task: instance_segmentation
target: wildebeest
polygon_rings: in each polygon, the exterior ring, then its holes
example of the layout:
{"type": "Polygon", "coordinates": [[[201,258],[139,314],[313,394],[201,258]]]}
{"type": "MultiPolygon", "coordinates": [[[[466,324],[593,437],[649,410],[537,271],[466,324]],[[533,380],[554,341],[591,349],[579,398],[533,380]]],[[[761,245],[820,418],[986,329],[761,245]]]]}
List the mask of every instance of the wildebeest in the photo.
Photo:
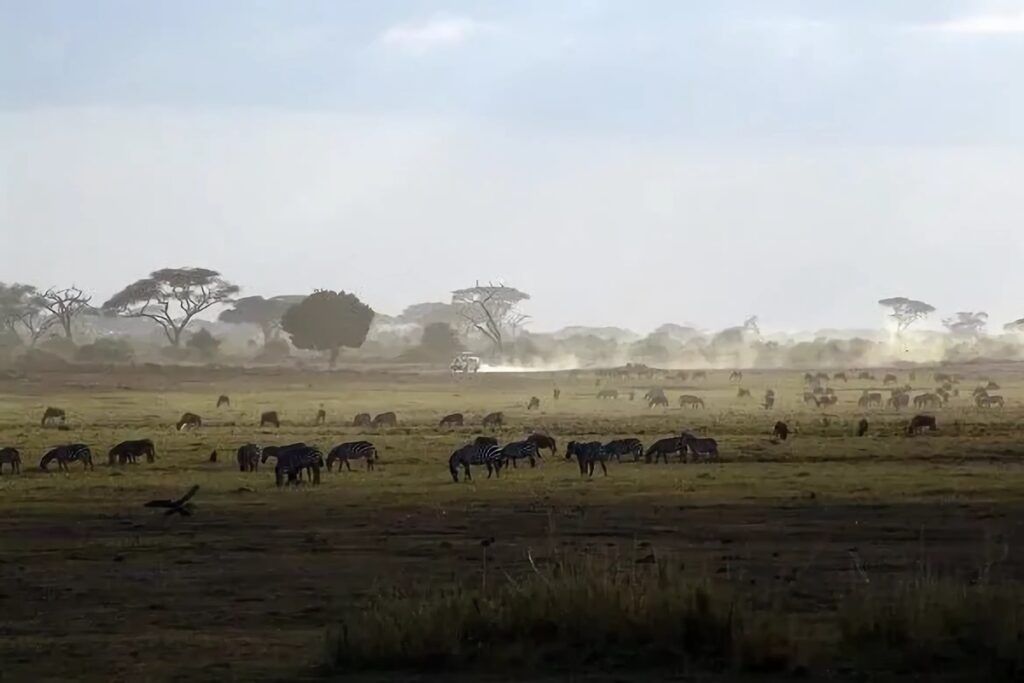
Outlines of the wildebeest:
{"type": "Polygon", "coordinates": [[[252,443],[248,443],[241,446],[237,449],[236,458],[241,472],[257,472],[262,452],[261,448],[257,445],[252,443]]]}
{"type": "Polygon", "coordinates": [[[685,455],[685,447],[681,438],[677,437],[670,437],[661,439],[652,444],[647,450],[645,454],[645,459],[648,463],[652,462],[657,463],[659,459],[663,459],[666,464],[668,463],[668,456],[672,454],[678,453],[681,461],[685,455]]]}
{"type": "Polygon", "coordinates": [[[717,441],[712,438],[699,438],[687,432],[682,432],[681,439],[683,444],[694,456],[709,459],[718,457],[718,448],[717,441]]]}
{"type": "Polygon", "coordinates": [[[898,383],[898,377],[893,374],[886,374],[883,379],[883,385],[895,384],[898,383]]]}
{"type": "Polygon", "coordinates": [[[326,422],[326,414],[325,409],[321,408],[317,411],[314,425],[324,425],[326,422]]]}
{"type": "Polygon", "coordinates": [[[619,395],[618,390],[614,389],[604,389],[597,392],[597,399],[618,399],[619,395]]]}
{"type": "Polygon", "coordinates": [[[934,416],[918,414],[914,416],[910,421],[906,432],[910,435],[918,434],[927,429],[934,432],[937,428],[936,419],[934,416]]]}
{"type": "Polygon", "coordinates": [[[66,414],[64,410],[56,407],[47,407],[45,410],[41,420],[41,426],[45,426],[55,420],[59,421],[62,424],[66,422],[66,414]]]}
{"type": "Polygon", "coordinates": [[[20,452],[16,449],[12,447],[5,447],[0,450],[0,475],[3,475],[3,468],[4,464],[10,464],[12,474],[18,474],[21,470],[21,461],[20,452]]]}
{"type": "Polygon", "coordinates": [[[510,462],[513,468],[517,468],[517,461],[521,459],[527,460],[532,468],[536,465],[536,460],[540,457],[537,445],[528,439],[520,441],[512,442],[504,446],[501,450],[500,456],[503,462],[507,466],[510,462]]]}
{"type": "Polygon", "coordinates": [[[217,399],[216,408],[221,408],[222,406],[226,406],[230,407],[230,400],[229,396],[221,394],[217,399]]]}
{"type": "Polygon", "coordinates": [[[372,418],[370,414],[366,413],[361,413],[356,415],[353,419],[352,426],[355,427],[370,427],[372,424],[372,418]]]}
{"type": "Polygon", "coordinates": [[[696,396],[683,394],[679,397],[678,401],[680,407],[687,408],[705,408],[704,400],[696,396]]]}
{"type": "Polygon", "coordinates": [[[731,371],[729,379],[731,381],[742,381],[743,377],[743,373],[740,371],[731,371]]]}
{"type": "Polygon", "coordinates": [[[553,389],[553,400],[557,401],[560,397],[560,393],[561,393],[560,389],[556,387],[556,388],[553,389]]]}
{"type": "Polygon", "coordinates": [[[181,431],[187,428],[191,429],[202,427],[202,420],[200,416],[190,412],[184,413],[176,424],[176,430],[181,431]]]}
{"type": "Polygon", "coordinates": [[[996,395],[986,395],[976,397],[976,404],[978,408],[1004,407],[1004,400],[1002,396],[996,395]]]}
{"type": "Polygon", "coordinates": [[[540,400],[537,396],[532,396],[529,401],[527,406],[527,410],[538,409],[540,408],[540,400]]]}
{"type": "Polygon", "coordinates": [[[645,393],[643,397],[645,401],[650,401],[655,398],[660,397],[665,397],[664,389],[657,387],[650,389],[645,393]]]}
{"type": "Polygon", "coordinates": [[[913,397],[913,406],[916,408],[923,408],[930,407],[937,408],[942,406],[942,400],[938,395],[931,393],[926,393],[913,397]]]}
{"type": "Polygon", "coordinates": [[[781,421],[777,421],[774,426],[773,431],[773,435],[783,441],[787,440],[790,430],[787,424],[781,421]]]}
{"type": "Polygon", "coordinates": [[[108,465],[132,463],[135,464],[138,458],[144,456],[149,463],[153,463],[156,458],[155,447],[151,439],[141,439],[124,441],[114,446],[108,453],[108,465]]]}
{"type": "Polygon", "coordinates": [[[500,477],[501,459],[501,451],[496,444],[483,444],[475,442],[461,447],[452,453],[449,459],[449,470],[454,482],[459,482],[458,469],[462,466],[466,481],[472,481],[470,465],[483,465],[487,467],[489,479],[493,473],[496,477],[500,477]]]}
{"type": "Polygon", "coordinates": [[[835,381],[843,381],[845,384],[848,380],[845,372],[838,372],[833,375],[832,379],[835,381]]]}
{"type": "Polygon", "coordinates": [[[858,400],[858,407],[882,406],[882,394],[878,393],[870,393],[865,391],[858,400]]]}
{"type": "Polygon", "coordinates": [[[887,402],[887,406],[898,410],[905,407],[908,407],[910,402],[910,395],[902,391],[894,391],[887,402]]]}
{"type": "Polygon", "coordinates": [[[658,395],[660,396],[655,396],[648,400],[648,408],[661,407],[668,407],[669,405],[668,399],[663,395],[658,395]]]}
{"type": "Polygon", "coordinates": [[[207,459],[207,463],[216,463],[218,460],[218,453],[216,449],[213,449],[207,459]]]}
{"type": "Polygon", "coordinates": [[[644,452],[643,445],[638,439],[632,438],[625,438],[611,441],[603,446],[606,453],[609,457],[614,457],[620,462],[623,455],[632,455],[634,461],[638,461],[644,452]]]}
{"type": "Polygon", "coordinates": [[[261,414],[260,419],[260,427],[271,425],[276,428],[279,428],[280,424],[278,414],[276,411],[266,411],[261,414]]]}
{"type": "Polygon", "coordinates": [[[499,411],[488,414],[482,419],[482,427],[501,427],[504,423],[504,417],[503,412],[499,411]]]}
{"type": "Polygon", "coordinates": [[[555,439],[551,436],[534,432],[527,437],[527,440],[535,444],[538,449],[538,456],[540,450],[550,450],[553,457],[557,452],[557,447],[555,439]]]}
{"type": "Polygon", "coordinates": [[[83,469],[94,470],[91,455],[91,451],[87,445],[79,443],[57,446],[44,455],[40,461],[39,466],[41,470],[46,471],[49,463],[56,460],[60,471],[69,471],[68,464],[73,462],[78,461],[83,463],[83,469]]]}
{"type": "Polygon", "coordinates": [[[858,422],[857,431],[857,436],[862,437],[866,435],[869,428],[869,424],[867,418],[863,418],[858,422]]]}
{"type": "MultiPolygon", "coordinates": [[[[273,458],[280,464],[284,458],[286,465],[290,462],[289,458],[289,454],[293,452],[298,452],[309,453],[309,447],[303,441],[281,446],[268,446],[263,448],[260,460],[261,463],[265,463],[269,458],[273,458]]],[[[307,464],[307,466],[298,468],[294,474],[297,478],[301,479],[301,470],[305,469],[311,473],[312,467],[307,464]]],[[[287,467],[281,472],[288,473],[287,467]]],[[[277,467],[275,465],[275,473],[278,473],[277,467]]],[[[291,481],[291,474],[289,474],[289,481],[291,481]]],[[[320,452],[314,448],[317,453],[320,452]]]]}
{"type": "Polygon", "coordinates": [[[606,463],[607,455],[604,450],[603,445],[599,442],[582,442],[570,441],[566,449],[566,459],[570,459],[575,456],[579,466],[581,477],[585,474],[592,478],[596,463],[600,465],[604,475],[607,476],[607,470],[606,463]]]}
{"type": "Polygon", "coordinates": [[[290,448],[279,451],[276,459],[275,472],[275,482],[278,487],[282,486],[286,480],[289,485],[297,485],[301,479],[301,474],[304,470],[310,474],[311,483],[317,486],[320,482],[320,471],[324,464],[323,455],[317,448],[303,445],[300,447],[290,448]]]}
{"type": "Polygon", "coordinates": [[[750,398],[751,394],[750,390],[740,387],[737,391],[737,398],[750,398]]]}
{"type": "Polygon", "coordinates": [[[395,413],[390,411],[378,414],[374,417],[371,423],[373,427],[397,427],[397,417],[395,413]]]}
{"type": "Polygon", "coordinates": [[[444,416],[439,423],[439,428],[448,427],[460,427],[464,425],[464,415],[461,413],[455,413],[444,416]]]}
{"type": "Polygon", "coordinates": [[[364,459],[366,463],[366,468],[369,472],[374,469],[374,464],[378,457],[377,449],[370,441],[359,441],[343,443],[336,446],[329,452],[326,462],[327,470],[331,471],[335,461],[339,462],[339,473],[343,463],[349,472],[351,470],[350,460],[364,459]]]}

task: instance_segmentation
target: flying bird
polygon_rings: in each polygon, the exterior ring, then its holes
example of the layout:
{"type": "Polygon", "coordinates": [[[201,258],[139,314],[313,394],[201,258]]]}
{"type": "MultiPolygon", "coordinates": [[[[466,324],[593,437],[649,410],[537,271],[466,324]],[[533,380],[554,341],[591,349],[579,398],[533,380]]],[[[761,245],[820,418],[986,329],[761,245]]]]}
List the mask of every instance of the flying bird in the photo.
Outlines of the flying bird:
{"type": "Polygon", "coordinates": [[[199,485],[194,485],[185,495],[176,500],[164,499],[152,500],[144,504],[144,507],[151,508],[167,508],[164,516],[168,516],[176,514],[183,516],[192,516],[192,511],[196,508],[194,504],[188,502],[196,493],[199,489],[199,485]]]}

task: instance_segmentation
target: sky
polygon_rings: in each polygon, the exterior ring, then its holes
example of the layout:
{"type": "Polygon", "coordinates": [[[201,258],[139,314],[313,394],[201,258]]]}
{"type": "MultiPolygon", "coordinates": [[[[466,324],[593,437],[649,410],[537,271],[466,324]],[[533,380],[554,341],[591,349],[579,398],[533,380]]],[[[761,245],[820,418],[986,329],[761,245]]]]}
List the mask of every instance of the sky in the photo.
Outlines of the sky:
{"type": "Polygon", "coordinates": [[[667,321],[720,329],[757,314],[765,331],[880,327],[885,319],[877,299],[905,295],[937,306],[931,325],[958,310],[986,310],[995,328],[1024,315],[1024,78],[1024,1],[950,0],[692,0],[347,1],[337,0],[178,0],[172,3],[129,0],[0,0],[0,279],[46,286],[76,283],[102,300],[157,267],[214,267],[250,295],[301,293],[321,288],[352,290],[377,311],[395,315],[412,302],[449,300],[450,291],[480,281],[501,282],[527,291],[535,331],[570,325],[617,325],[643,332],[667,321]]]}

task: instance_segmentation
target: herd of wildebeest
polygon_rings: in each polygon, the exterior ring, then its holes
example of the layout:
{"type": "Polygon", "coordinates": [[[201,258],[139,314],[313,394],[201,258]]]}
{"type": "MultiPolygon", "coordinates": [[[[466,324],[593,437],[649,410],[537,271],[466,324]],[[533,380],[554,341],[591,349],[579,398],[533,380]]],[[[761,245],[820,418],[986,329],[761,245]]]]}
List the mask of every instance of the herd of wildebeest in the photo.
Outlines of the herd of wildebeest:
{"type": "MultiPolygon", "coordinates": [[[[373,470],[379,453],[371,441],[361,440],[336,444],[325,457],[319,448],[303,443],[262,447],[251,442],[238,447],[235,458],[241,472],[255,472],[272,457],[277,486],[300,483],[304,472],[312,484],[319,484],[322,467],[331,472],[335,463],[351,471],[351,460],[364,460],[368,470],[373,470]]],[[[606,476],[608,460],[622,461],[623,456],[652,463],[667,462],[671,454],[685,462],[691,454],[694,460],[711,460],[719,457],[717,440],[684,432],[658,440],[647,448],[635,437],[604,442],[569,441],[564,452],[566,460],[576,459],[581,475],[591,476],[598,465],[606,476]]],[[[471,480],[471,466],[485,466],[489,476],[499,477],[502,468],[516,468],[521,460],[534,467],[544,451],[559,452],[554,437],[536,431],[521,439],[501,445],[494,436],[481,436],[455,450],[448,460],[450,476],[458,482],[460,469],[466,480],[471,480]]],[[[882,392],[863,390],[857,401],[858,408],[885,407],[898,410],[912,405],[916,409],[942,408],[960,394],[961,375],[935,372],[936,389],[912,396],[910,384],[900,385],[899,377],[888,372],[882,379],[883,386],[890,387],[887,399],[882,392]]],[[[820,407],[835,405],[839,400],[830,383],[849,381],[847,373],[819,374],[805,373],[803,403],[820,407]]],[[[47,450],[38,465],[44,472],[52,462],[62,471],[69,471],[70,463],[81,462],[86,469],[93,469],[92,450],[84,443],[69,443],[47,450]]],[[[108,466],[136,464],[141,458],[152,464],[158,456],[152,439],[140,439],[120,442],[108,451],[108,466]]],[[[372,416],[368,413],[357,414],[350,424],[358,428],[396,428],[399,419],[393,411],[372,416]]],[[[977,408],[1003,407],[1004,397],[989,393],[1000,388],[995,382],[989,381],[972,389],[971,396],[977,408]]],[[[0,475],[7,464],[15,474],[21,471],[21,453],[15,447],[0,448],[0,475]]],[[[938,429],[934,415],[917,414],[908,423],[907,434],[938,429]]],[[[41,426],[55,425],[67,431],[65,410],[49,406],[42,415],[41,426]]],[[[662,388],[652,388],[642,396],[650,407],[668,407],[669,400],[662,388]]],[[[200,428],[203,423],[200,415],[186,411],[174,426],[178,431],[200,428]]],[[[467,418],[460,412],[445,415],[438,423],[438,429],[465,427],[467,418]]],[[[482,417],[481,428],[500,429],[505,423],[504,412],[493,412],[482,417]]],[[[678,400],[680,407],[698,409],[706,407],[703,398],[683,393],[678,400]]],[[[280,420],[276,410],[261,413],[259,427],[280,427],[280,420]]],[[[784,421],[775,422],[772,432],[774,438],[786,441],[791,430],[784,421]]],[[[605,388],[596,391],[598,399],[614,400],[620,397],[619,389],[605,388]]],[[[775,405],[775,391],[767,389],[761,406],[770,411],[775,405]]],[[[862,416],[857,426],[857,436],[866,435],[869,421],[862,416]]],[[[852,375],[857,380],[878,381],[872,373],[865,371],[852,375]]],[[[314,425],[326,425],[326,413],[322,407],[316,413],[314,425]]],[[[216,403],[217,408],[230,406],[230,397],[221,394],[216,403]]],[[[533,395],[527,403],[527,410],[540,408],[540,399],[533,395]]],[[[743,382],[743,373],[733,370],[729,380],[743,382]]],[[[739,386],[737,398],[750,398],[750,391],[739,386]]],[[[700,371],[692,373],[693,380],[705,380],[706,374],[700,371]]],[[[558,402],[562,391],[555,387],[552,398],[558,402]]],[[[208,460],[216,462],[218,453],[214,450],[208,460]]],[[[633,401],[635,391],[622,392],[633,401]]],[[[916,381],[916,372],[909,373],[909,381],[916,381]]]]}

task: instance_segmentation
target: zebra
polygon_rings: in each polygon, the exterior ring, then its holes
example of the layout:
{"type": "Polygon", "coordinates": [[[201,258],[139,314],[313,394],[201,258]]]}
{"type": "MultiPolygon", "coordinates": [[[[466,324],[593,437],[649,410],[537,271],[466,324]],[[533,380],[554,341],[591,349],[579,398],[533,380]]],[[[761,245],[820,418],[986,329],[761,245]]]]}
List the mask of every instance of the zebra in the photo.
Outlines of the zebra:
{"type": "Polygon", "coordinates": [[[663,395],[659,395],[651,398],[648,402],[648,408],[663,407],[667,408],[669,405],[668,399],[663,395]]]}
{"type": "Polygon", "coordinates": [[[282,446],[268,446],[263,448],[260,458],[260,463],[265,464],[269,458],[273,458],[279,461],[282,455],[294,450],[307,448],[307,446],[303,441],[282,446]]]}
{"type": "Polygon", "coordinates": [[[21,461],[20,452],[16,449],[12,447],[7,447],[0,449],[0,476],[3,472],[3,464],[10,464],[12,474],[19,474],[21,471],[21,461]]]}
{"type": "Polygon", "coordinates": [[[202,426],[202,420],[200,416],[190,412],[184,413],[176,424],[176,428],[179,432],[186,428],[197,428],[202,426]]]}
{"type": "Polygon", "coordinates": [[[652,462],[657,463],[659,459],[663,458],[665,463],[668,464],[668,456],[678,452],[681,462],[685,456],[685,446],[681,438],[677,437],[670,437],[658,440],[648,448],[645,454],[645,459],[648,463],[652,462]]]}
{"type": "Polygon", "coordinates": [[[438,428],[462,426],[464,425],[464,417],[462,413],[454,413],[444,416],[439,423],[438,428]]]}
{"type": "Polygon", "coordinates": [[[665,398],[667,403],[667,397],[666,397],[663,389],[659,388],[652,388],[645,393],[643,397],[644,400],[649,402],[657,398],[665,398]]]}
{"type": "Polygon", "coordinates": [[[349,472],[351,469],[350,460],[365,459],[367,471],[372,471],[378,456],[377,449],[370,441],[356,441],[339,444],[329,452],[326,462],[327,470],[332,471],[334,461],[338,460],[339,473],[343,463],[349,472]]]}
{"type": "Polygon", "coordinates": [[[915,408],[922,408],[927,406],[938,407],[942,407],[942,400],[938,395],[931,393],[925,393],[913,398],[913,404],[915,408]]]}
{"type": "Polygon", "coordinates": [[[504,415],[501,411],[491,413],[485,416],[482,421],[482,425],[485,427],[501,427],[504,422],[504,415]]]}
{"type": "Polygon", "coordinates": [[[248,443],[241,446],[237,449],[236,458],[241,472],[257,472],[263,450],[257,445],[252,443],[248,443]]]}
{"type": "Polygon", "coordinates": [[[40,461],[39,466],[41,470],[46,471],[49,463],[55,460],[57,461],[59,471],[69,471],[68,463],[79,461],[83,463],[83,469],[94,470],[92,461],[91,452],[87,445],[79,443],[57,446],[44,455],[40,461]]]}
{"type": "Polygon", "coordinates": [[[449,470],[454,482],[459,482],[458,471],[459,467],[463,468],[466,481],[472,481],[470,465],[483,465],[487,467],[489,479],[492,474],[500,478],[500,470],[502,462],[501,451],[497,445],[480,443],[475,442],[461,447],[453,452],[449,459],[449,470]]]}
{"type": "Polygon", "coordinates": [[[882,395],[879,393],[870,393],[865,391],[858,400],[858,407],[868,407],[874,405],[880,407],[882,404],[882,395]]]}
{"type": "Polygon", "coordinates": [[[584,443],[571,440],[567,446],[566,453],[567,460],[575,456],[578,462],[581,476],[585,474],[592,478],[595,467],[595,463],[600,464],[604,476],[607,476],[607,469],[606,464],[607,455],[601,443],[596,441],[584,443]]]}
{"type": "Polygon", "coordinates": [[[644,452],[643,445],[638,439],[632,438],[625,438],[611,441],[603,446],[606,453],[609,457],[614,456],[619,463],[623,455],[633,455],[634,462],[638,461],[644,452]]]}
{"type": "Polygon", "coordinates": [[[368,427],[372,425],[372,417],[367,413],[360,413],[355,416],[352,423],[352,427],[368,427]]]}
{"type": "Polygon", "coordinates": [[[679,406],[686,408],[705,408],[704,400],[696,396],[683,394],[679,398],[679,406]]]}
{"type": "Polygon", "coordinates": [[[311,474],[311,483],[317,486],[320,482],[320,470],[324,463],[323,455],[316,447],[304,446],[279,451],[277,457],[277,463],[275,467],[275,482],[278,487],[284,485],[286,476],[288,485],[297,485],[301,479],[301,474],[304,469],[311,474]]]}
{"type": "Polygon", "coordinates": [[[481,435],[476,437],[473,442],[474,445],[491,446],[498,446],[498,440],[494,437],[481,435]]]}
{"type": "Polygon", "coordinates": [[[380,413],[374,417],[371,423],[373,427],[381,427],[385,426],[392,427],[397,427],[397,417],[395,413],[390,411],[388,412],[380,413]]]}
{"type": "Polygon", "coordinates": [[[270,425],[276,428],[280,428],[280,423],[277,411],[266,411],[261,414],[260,419],[260,426],[261,428],[267,425],[270,425]]]}
{"type": "Polygon", "coordinates": [[[684,446],[696,457],[702,457],[709,459],[718,457],[718,448],[717,441],[712,438],[699,438],[687,432],[683,432],[681,439],[684,446]]]}
{"type": "Polygon", "coordinates": [[[517,461],[520,459],[526,459],[530,464],[531,469],[536,466],[536,460],[540,457],[537,446],[534,442],[528,439],[522,441],[512,442],[504,446],[501,450],[500,456],[505,465],[511,463],[513,468],[517,468],[517,461]]]}
{"type": "Polygon", "coordinates": [[[58,420],[60,424],[64,424],[66,421],[66,414],[64,410],[56,407],[47,407],[44,412],[41,422],[41,426],[45,427],[49,423],[54,420],[58,420]]]}
{"type": "Polygon", "coordinates": [[[221,408],[222,406],[226,406],[230,407],[230,400],[229,396],[222,394],[217,398],[216,408],[221,408]]]}
{"type": "Polygon", "coordinates": [[[527,406],[527,410],[538,409],[540,408],[540,400],[537,396],[532,396],[529,401],[527,406]]]}
{"type": "Polygon", "coordinates": [[[108,453],[108,465],[132,463],[134,465],[139,457],[145,456],[147,462],[152,463],[156,460],[156,454],[154,445],[151,439],[143,439],[139,440],[134,440],[124,441],[114,446],[108,453]]]}
{"type": "Polygon", "coordinates": [[[538,457],[541,457],[540,450],[549,449],[553,457],[557,452],[557,445],[554,438],[544,434],[537,433],[533,433],[528,436],[526,440],[534,443],[538,450],[538,457]]]}

